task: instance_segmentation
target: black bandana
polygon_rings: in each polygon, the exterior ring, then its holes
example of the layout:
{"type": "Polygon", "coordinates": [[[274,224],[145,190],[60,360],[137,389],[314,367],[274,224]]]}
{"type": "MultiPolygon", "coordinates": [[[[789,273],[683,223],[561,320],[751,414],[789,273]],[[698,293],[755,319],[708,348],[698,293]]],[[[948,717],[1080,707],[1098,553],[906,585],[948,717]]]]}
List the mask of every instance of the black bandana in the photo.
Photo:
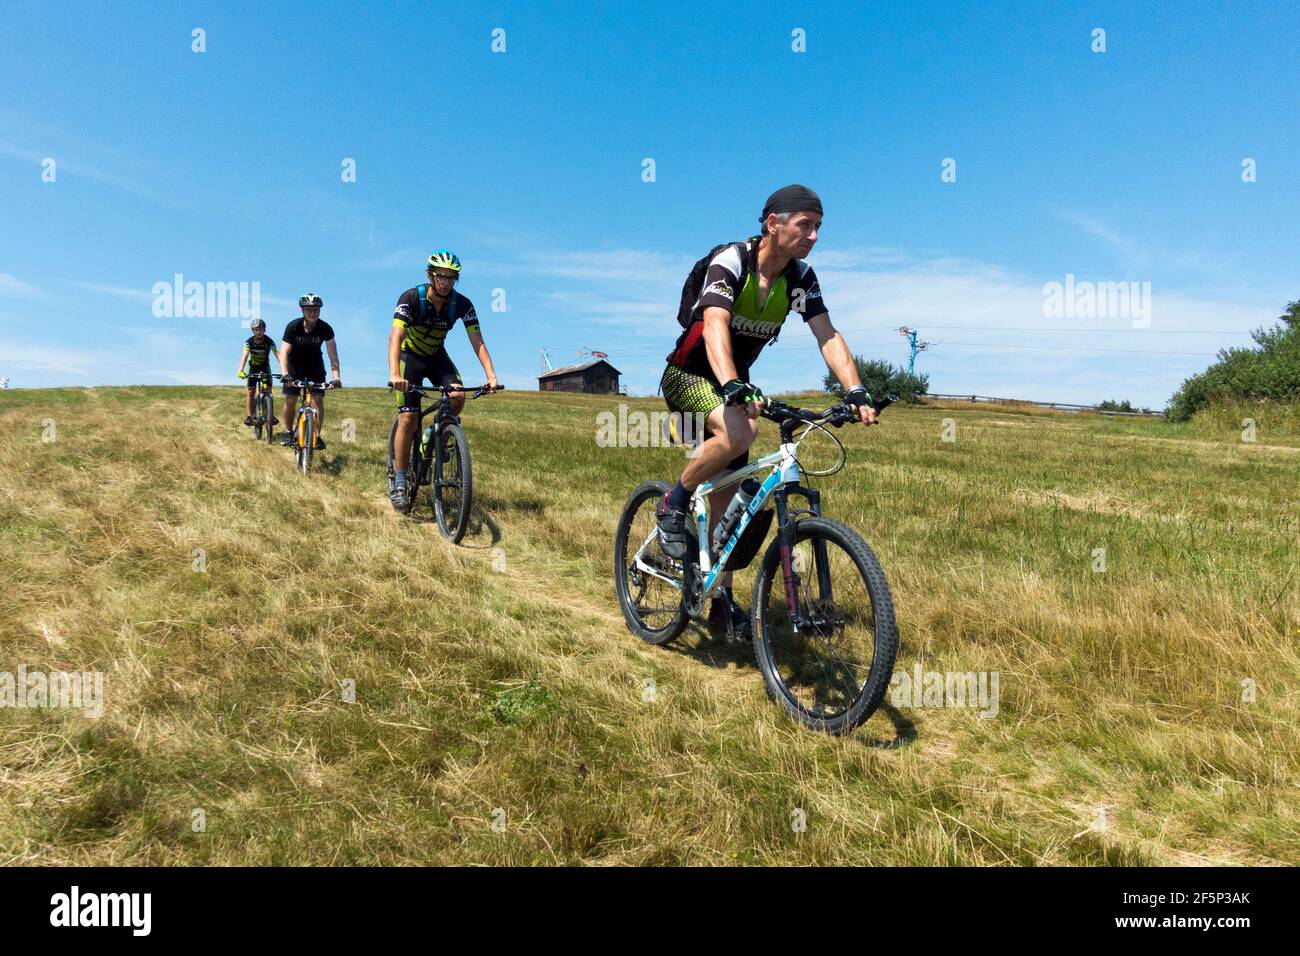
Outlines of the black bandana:
{"type": "Polygon", "coordinates": [[[802,185],[792,184],[776,191],[768,198],[759,221],[765,224],[768,214],[807,211],[823,214],[823,210],[819,196],[812,190],[802,185]]]}

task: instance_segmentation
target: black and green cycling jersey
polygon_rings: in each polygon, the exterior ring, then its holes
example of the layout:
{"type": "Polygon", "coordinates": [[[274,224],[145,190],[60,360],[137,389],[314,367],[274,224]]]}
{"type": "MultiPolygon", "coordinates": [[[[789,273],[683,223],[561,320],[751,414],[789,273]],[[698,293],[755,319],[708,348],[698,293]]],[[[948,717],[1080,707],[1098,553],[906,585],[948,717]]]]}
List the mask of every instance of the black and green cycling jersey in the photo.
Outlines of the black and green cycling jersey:
{"type": "Polygon", "coordinates": [[[472,302],[465,296],[453,290],[440,309],[435,309],[431,296],[431,287],[423,285],[408,290],[400,297],[394,313],[393,326],[405,329],[403,350],[422,357],[430,357],[443,348],[446,336],[457,320],[461,320],[468,332],[479,332],[479,322],[472,302]]]}
{"type": "Polygon", "coordinates": [[[264,335],[258,341],[258,336],[254,335],[248,338],[244,343],[243,354],[247,359],[247,371],[250,373],[258,371],[267,371],[269,367],[269,355],[278,353],[274,341],[271,337],[264,335]]]}

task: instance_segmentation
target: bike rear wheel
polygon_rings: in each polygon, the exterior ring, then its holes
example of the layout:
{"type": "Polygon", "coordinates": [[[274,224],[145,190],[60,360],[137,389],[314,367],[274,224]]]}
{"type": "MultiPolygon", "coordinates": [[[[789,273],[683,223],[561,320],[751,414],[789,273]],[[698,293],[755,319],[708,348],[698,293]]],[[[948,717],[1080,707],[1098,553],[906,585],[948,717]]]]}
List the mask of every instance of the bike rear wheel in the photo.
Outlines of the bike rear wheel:
{"type": "Polygon", "coordinates": [[[617,527],[613,552],[613,564],[616,593],[629,630],[646,642],[657,645],[667,644],[681,634],[689,622],[680,589],[636,566],[635,557],[640,550],[643,562],[662,574],[682,580],[681,565],[663,553],[659,546],[655,506],[672,488],[667,482],[649,481],[636,488],[625,503],[617,527]]]}
{"type": "Polygon", "coordinates": [[[435,458],[431,463],[434,477],[431,489],[434,517],[442,534],[454,543],[458,543],[465,533],[472,501],[472,477],[469,450],[464,434],[459,425],[448,423],[439,428],[436,448],[430,449],[435,458]]]}
{"type": "Polygon", "coordinates": [[[753,637],[757,660],[769,695],[804,726],[834,734],[848,733],[868,719],[879,706],[888,687],[897,653],[898,639],[891,594],[882,567],[873,552],[856,532],[841,523],[822,518],[810,518],[797,522],[793,549],[785,553],[779,536],[767,549],[754,586],[753,637]],[[789,598],[793,596],[797,611],[792,617],[789,598]]]}

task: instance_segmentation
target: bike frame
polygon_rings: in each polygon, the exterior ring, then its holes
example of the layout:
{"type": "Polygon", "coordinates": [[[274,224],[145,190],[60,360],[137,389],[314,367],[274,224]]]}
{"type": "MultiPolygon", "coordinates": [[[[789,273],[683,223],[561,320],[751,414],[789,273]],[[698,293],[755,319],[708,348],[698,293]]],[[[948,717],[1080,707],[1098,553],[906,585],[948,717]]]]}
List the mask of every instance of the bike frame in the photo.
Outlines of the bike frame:
{"type": "MultiPolygon", "coordinates": [[[[477,388],[441,386],[431,386],[427,389],[420,386],[415,386],[407,390],[431,400],[430,405],[412,413],[417,415],[412,453],[412,463],[418,463],[416,478],[418,488],[427,466],[433,464],[435,484],[442,484],[442,466],[441,455],[426,456],[422,449],[422,435],[425,419],[431,415],[435,416],[430,443],[431,448],[438,448],[441,431],[446,424],[460,424],[460,417],[451,412],[452,396],[460,393],[469,401],[487,393],[484,385],[477,388]],[[441,397],[433,398],[439,392],[441,397]]],[[[498,385],[497,391],[505,390],[498,385]]]]}
{"type": "MultiPolygon", "coordinates": [[[[424,468],[429,462],[433,464],[435,481],[441,481],[441,456],[426,457],[422,447],[422,436],[425,418],[434,415],[433,430],[430,441],[430,447],[435,449],[439,447],[438,442],[443,425],[449,423],[460,424],[459,416],[451,413],[451,395],[456,394],[471,395],[474,390],[464,388],[444,390],[438,388],[442,395],[428,406],[416,412],[416,419],[412,455],[418,462],[417,481],[423,477],[424,468]]],[[[423,396],[433,399],[432,391],[417,386],[416,390],[423,396]]]]}
{"type": "MultiPolygon", "coordinates": [[[[695,520],[699,545],[698,572],[704,575],[702,596],[707,598],[716,592],[730,556],[751,521],[763,508],[769,498],[774,500],[777,516],[778,533],[782,540],[782,561],[788,562],[793,539],[793,530],[789,522],[788,496],[792,493],[801,495],[809,501],[809,511],[815,515],[820,514],[819,492],[800,484],[803,474],[795,454],[801,440],[782,444],[778,450],[718,479],[700,484],[692,496],[691,509],[695,520]],[[735,485],[770,468],[769,473],[740,517],[735,528],[719,552],[715,563],[710,549],[708,501],[710,494],[735,485]]],[[[665,574],[643,561],[642,554],[659,533],[655,528],[648,536],[636,553],[634,564],[644,573],[666,581],[680,590],[684,583],[665,574]]]]}

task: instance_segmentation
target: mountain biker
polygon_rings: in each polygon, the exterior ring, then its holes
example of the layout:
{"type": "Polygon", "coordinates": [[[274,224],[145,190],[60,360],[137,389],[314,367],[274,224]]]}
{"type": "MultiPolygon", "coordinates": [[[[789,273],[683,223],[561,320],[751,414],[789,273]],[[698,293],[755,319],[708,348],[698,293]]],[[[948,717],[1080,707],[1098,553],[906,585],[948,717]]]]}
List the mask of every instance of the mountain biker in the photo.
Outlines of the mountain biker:
{"type": "MultiPolygon", "coordinates": [[[[744,466],[756,434],[764,394],[750,382],[750,366],[764,346],[776,337],[790,310],[799,312],[817,340],[824,361],[846,390],[846,401],[857,406],[860,420],[867,426],[875,422],[875,413],[844,338],[831,324],[816,275],[805,259],[817,240],[823,214],[820,198],[809,188],[796,184],[777,189],[767,200],[760,218],[762,233],[745,243],[728,244],[710,260],[685,328],[668,357],[660,387],[671,413],[704,416],[706,437],[692,455],[675,487],[657,504],[656,513],[662,551],[672,558],[687,559],[693,522],[687,514],[692,493],[703,482],[744,466]]],[[[728,613],[737,633],[748,634],[749,616],[735,603],[728,571],[720,595],[709,609],[711,626],[728,613]]],[[[710,514],[719,519],[735,489],[726,489],[710,497],[710,514]]]]}
{"type": "MultiPolygon", "coordinates": [[[[326,378],[320,349],[322,344],[326,346],[331,364],[333,385],[341,388],[340,367],[334,331],[329,324],[320,319],[322,300],[316,293],[306,293],[299,298],[302,316],[290,322],[284,330],[282,348],[278,355],[283,375],[290,379],[321,382],[326,378]]],[[[292,445],[297,398],[301,388],[285,383],[283,389],[285,400],[284,420],[289,426],[281,441],[283,445],[292,445]]],[[[324,427],[324,394],[322,389],[310,389],[309,399],[317,415],[315,447],[323,450],[326,446],[320,435],[324,427]]]]}
{"type": "MultiPolygon", "coordinates": [[[[256,383],[250,378],[255,372],[270,375],[269,355],[276,354],[276,347],[273,340],[265,334],[266,323],[259,318],[253,320],[250,327],[253,334],[244,342],[238,374],[239,379],[248,379],[246,408],[247,414],[244,424],[250,426],[254,424],[253,411],[256,383]]],[[[272,417],[270,424],[275,426],[279,420],[272,417]]]]}
{"type": "MultiPolygon", "coordinates": [[[[460,374],[445,348],[445,338],[457,319],[462,320],[471,345],[483,368],[488,387],[495,390],[497,382],[491,358],[480,331],[479,322],[472,302],[454,289],[462,270],[460,259],[450,250],[440,249],[429,256],[425,269],[430,283],[405,290],[397,304],[390,333],[388,358],[390,386],[397,394],[398,420],[394,449],[395,480],[389,495],[395,510],[402,511],[409,505],[407,479],[412,433],[416,428],[421,405],[420,397],[407,390],[419,386],[427,379],[433,386],[463,385],[460,374]]],[[[465,403],[464,393],[451,397],[452,414],[460,415],[465,403]]]]}

